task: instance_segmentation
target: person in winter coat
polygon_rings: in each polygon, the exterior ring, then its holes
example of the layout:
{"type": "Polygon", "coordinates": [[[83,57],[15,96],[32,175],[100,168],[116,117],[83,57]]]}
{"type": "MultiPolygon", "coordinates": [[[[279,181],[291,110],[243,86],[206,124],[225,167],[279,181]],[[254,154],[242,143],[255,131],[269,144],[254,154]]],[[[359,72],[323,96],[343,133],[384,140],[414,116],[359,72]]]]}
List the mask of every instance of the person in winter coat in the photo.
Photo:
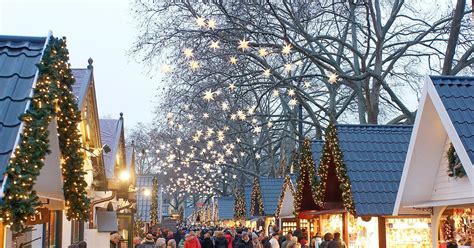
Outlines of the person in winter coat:
{"type": "Polygon", "coordinates": [[[328,248],[330,243],[333,239],[334,238],[332,234],[330,233],[326,233],[324,236],[324,241],[320,244],[319,248],[328,248]]]}
{"type": "Polygon", "coordinates": [[[205,233],[204,236],[202,243],[201,242],[202,248],[214,248],[214,244],[213,241],[212,241],[209,233],[205,233]]]}
{"type": "Polygon", "coordinates": [[[253,248],[263,248],[263,245],[259,238],[259,237],[256,233],[252,233],[252,244],[253,248]]]}
{"type": "Polygon", "coordinates": [[[225,238],[227,241],[227,248],[233,248],[233,245],[234,241],[232,236],[230,232],[231,231],[226,231],[225,234],[225,238]]]}
{"type": "Polygon", "coordinates": [[[137,247],[140,248],[155,248],[155,242],[154,238],[152,234],[147,234],[144,240],[144,243],[141,244],[137,247]]]}
{"type": "Polygon", "coordinates": [[[328,248],[346,248],[346,245],[343,240],[340,239],[341,234],[337,232],[335,233],[334,234],[334,238],[329,244],[328,248]]]}
{"type": "Polygon", "coordinates": [[[169,239],[171,240],[168,240],[167,244],[167,248],[177,248],[176,241],[173,239],[169,239]]]}
{"type": "Polygon", "coordinates": [[[196,237],[194,232],[191,231],[189,234],[189,236],[185,238],[184,247],[185,248],[201,248],[201,244],[197,237],[196,237]]]}
{"type": "Polygon", "coordinates": [[[243,234],[242,232],[242,237],[238,243],[236,248],[253,248],[252,241],[251,243],[250,238],[248,234],[249,233],[244,232],[243,234]]]}
{"type": "Polygon", "coordinates": [[[319,247],[322,242],[322,238],[320,233],[318,233],[320,232],[316,233],[315,239],[314,237],[311,243],[311,246],[314,248],[319,248],[319,247]]]}
{"type": "Polygon", "coordinates": [[[228,245],[227,240],[223,232],[221,231],[216,231],[215,234],[215,245],[214,243],[215,248],[228,248],[228,245]]]}

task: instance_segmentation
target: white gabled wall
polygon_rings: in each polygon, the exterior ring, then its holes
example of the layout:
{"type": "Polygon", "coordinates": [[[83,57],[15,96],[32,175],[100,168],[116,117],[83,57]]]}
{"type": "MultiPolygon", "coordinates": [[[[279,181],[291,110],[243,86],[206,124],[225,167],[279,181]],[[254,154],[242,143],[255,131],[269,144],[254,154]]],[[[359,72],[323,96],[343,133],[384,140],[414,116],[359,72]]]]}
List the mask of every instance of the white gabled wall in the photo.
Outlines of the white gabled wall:
{"type": "Polygon", "coordinates": [[[294,201],[294,197],[292,193],[290,187],[292,186],[287,186],[285,190],[285,194],[283,199],[279,217],[285,217],[289,216],[294,215],[294,207],[293,203],[294,201]]]}
{"type": "Polygon", "coordinates": [[[431,201],[456,199],[474,197],[474,192],[467,176],[460,178],[448,177],[448,164],[447,151],[449,148],[451,141],[447,136],[441,159],[439,164],[437,176],[435,179],[435,186],[434,184],[431,201]]]}

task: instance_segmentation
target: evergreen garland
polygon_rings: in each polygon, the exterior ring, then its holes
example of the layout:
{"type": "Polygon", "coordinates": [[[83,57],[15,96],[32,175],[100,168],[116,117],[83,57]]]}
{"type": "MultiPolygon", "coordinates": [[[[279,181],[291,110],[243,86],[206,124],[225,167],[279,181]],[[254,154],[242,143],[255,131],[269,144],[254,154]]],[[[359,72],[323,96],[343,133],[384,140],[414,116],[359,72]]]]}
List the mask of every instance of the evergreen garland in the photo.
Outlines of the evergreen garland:
{"type": "Polygon", "coordinates": [[[238,188],[235,193],[234,206],[234,219],[239,220],[245,219],[246,217],[246,208],[245,197],[244,192],[242,188],[238,188]]]}
{"type": "Polygon", "coordinates": [[[263,200],[261,192],[261,189],[258,178],[255,178],[255,179],[253,183],[252,190],[251,194],[250,211],[251,216],[264,216],[264,209],[263,200]]]}
{"type": "Polygon", "coordinates": [[[64,192],[68,219],[87,220],[89,203],[85,189],[84,173],[82,169],[83,161],[83,155],[80,149],[80,135],[76,125],[80,120],[80,116],[75,99],[72,94],[72,85],[75,81],[72,76],[68,61],[68,51],[66,47],[65,39],[50,37],[49,42],[43,54],[41,62],[37,65],[39,72],[31,103],[27,111],[20,118],[24,125],[20,138],[20,142],[15,149],[7,169],[7,178],[4,201],[0,207],[0,220],[15,233],[22,233],[29,229],[26,225],[26,220],[36,212],[35,208],[41,205],[39,198],[33,188],[43,166],[46,155],[50,153],[48,134],[48,127],[53,117],[57,117],[60,148],[62,156],[61,163],[64,182],[64,192]]]}
{"type": "Polygon", "coordinates": [[[312,196],[313,200],[317,198],[315,192],[317,184],[315,174],[315,164],[312,155],[311,143],[309,139],[305,139],[303,145],[299,162],[297,162],[299,165],[299,173],[297,181],[296,191],[294,195],[294,207],[296,212],[299,212],[300,210],[303,198],[303,187],[305,182],[308,181],[310,182],[310,186],[312,189],[312,196]]]}
{"type": "Polygon", "coordinates": [[[326,131],[326,141],[324,145],[318,171],[319,180],[317,184],[317,188],[315,200],[318,206],[324,207],[324,201],[329,167],[332,162],[335,167],[336,173],[341,191],[343,204],[344,208],[350,213],[354,215],[356,214],[351,190],[351,185],[350,180],[347,175],[347,169],[343,160],[343,156],[339,146],[339,141],[338,141],[336,128],[334,124],[330,124],[326,131]]]}
{"type": "Polygon", "coordinates": [[[281,209],[285,195],[286,189],[287,188],[289,187],[292,194],[295,195],[295,192],[291,182],[291,177],[288,175],[286,175],[282,186],[280,195],[277,207],[275,214],[275,218],[279,218],[281,210],[281,209]]]}
{"type": "Polygon", "coordinates": [[[450,146],[447,152],[448,162],[448,176],[450,177],[461,178],[465,176],[466,174],[465,170],[458,156],[452,143],[450,143],[450,146]]]}
{"type": "Polygon", "coordinates": [[[158,181],[156,177],[155,176],[152,180],[152,187],[151,202],[150,219],[151,217],[150,223],[152,226],[158,224],[158,181]]]}

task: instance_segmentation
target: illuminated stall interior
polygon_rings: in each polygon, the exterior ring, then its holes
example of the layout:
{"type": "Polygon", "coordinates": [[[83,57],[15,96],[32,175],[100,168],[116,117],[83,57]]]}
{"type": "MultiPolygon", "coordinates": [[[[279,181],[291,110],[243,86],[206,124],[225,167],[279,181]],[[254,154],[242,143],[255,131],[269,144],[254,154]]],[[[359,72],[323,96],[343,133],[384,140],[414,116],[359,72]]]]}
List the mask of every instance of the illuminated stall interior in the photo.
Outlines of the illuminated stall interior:
{"type": "Polygon", "coordinates": [[[319,179],[324,182],[318,186],[325,185],[324,189],[316,188],[324,194],[315,199],[315,203],[322,200],[322,206],[317,205],[312,211],[303,211],[302,215],[317,220],[317,229],[321,234],[339,232],[349,247],[395,247],[399,248],[420,247],[431,247],[430,236],[430,219],[428,213],[395,217],[392,215],[399,183],[412,128],[411,126],[353,125],[335,125],[332,130],[327,132],[326,140],[322,149],[317,147],[317,143],[313,142],[313,156],[317,162],[319,179]],[[341,155],[337,155],[340,148],[341,155]],[[338,157],[344,159],[338,161],[338,157]]]}

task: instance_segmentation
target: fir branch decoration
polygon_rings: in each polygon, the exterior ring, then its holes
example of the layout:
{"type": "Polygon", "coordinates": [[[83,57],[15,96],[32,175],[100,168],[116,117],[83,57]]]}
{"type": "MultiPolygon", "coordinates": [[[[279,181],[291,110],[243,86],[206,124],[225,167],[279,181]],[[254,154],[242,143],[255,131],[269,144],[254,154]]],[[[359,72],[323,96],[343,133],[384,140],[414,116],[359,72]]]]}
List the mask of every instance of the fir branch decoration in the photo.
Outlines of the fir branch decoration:
{"type": "Polygon", "coordinates": [[[285,195],[286,189],[289,188],[292,194],[295,195],[295,192],[293,186],[291,182],[291,177],[288,175],[286,175],[282,186],[278,203],[277,208],[275,214],[275,218],[279,218],[281,210],[281,209],[285,195]]]}
{"type": "Polygon", "coordinates": [[[448,176],[450,177],[461,178],[465,176],[466,174],[465,170],[452,143],[450,143],[450,146],[447,152],[448,164],[448,176]]]}
{"type": "Polygon", "coordinates": [[[258,178],[255,178],[252,189],[251,195],[250,210],[250,214],[253,216],[264,216],[264,210],[263,199],[262,197],[260,184],[258,178]]]}
{"type": "Polygon", "coordinates": [[[75,98],[72,94],[72,86],[75,82],[71,73],[65,38],[61,39],[50,37],[49,41],[38,66],[38,78],[28,110],[20,118],[24,125],[20,138],[20,142],[14,152],[7,168],[7,178],[4,202],[0,207],[0,217],[4,224],[14,232],[21,233],[27,230],[26,220],[36,212],[35,208],[41,205],[39,198],[33,188],[43,166],[46,155],[50,153],[48,134],[48,127],[54,117],[57,121],[60,148],[62,157],[61,162],[64,184],[63,188],[66,204],[66,215],[69,220],[87,220],[88,216],[89,202],[85,189],[86,185],[83,168],[83,156],[80,146],[80,135],[76,124],[80,122],[80,115],[75,98]]]}
{"type": "Polygon", "coordinates": [[[315,164],[312,156],[311,141],[305,138],[302,148],[300,161],[296,162],[299,164],[299,174],[297,180],[296,186],[296,190],[294,196],[294,204],[295,212],[298,213],[301,209],[303,198],[304,183],[309,181],[310,185],[309,185],[312,189],[312,194],[313,201],[315,198],[316,183],[315,170],[315,164]]]}
{"type": "Polygon", "coordinates": [[[158,181],[156,177],[155,176],[152,180],[152,186],[151,205],[150,216],[151,220],[150,222],[151,226],[158,224],[158,181]]]}
{"type": "Polygon", "coordinates": [[[351,185],[349,177],[347,175],[347,169],[343,160],[343,156],[339,146],[339,141],[338,141],[336,128],[334,124],[330,124],[327,129],[326,134],[326,141],[324,145],[318,171],[319,180],[317,184],[317,189],[315,199],[316,203],[321,207],[324,207],[324,199],[327,183],[326,183],[331,162],[334,164],[342,195],[343,207],[349,212],[354,215],[356,214],[351,190],[351,185]]]}
{"type": "Polygon", "coordinates": [[[235,193],[234,206],[234,219],[239,220],[245,219],[246,217],[246,208],[245,197],[244,192],[242,188],[238,188],[235,193]]]}

